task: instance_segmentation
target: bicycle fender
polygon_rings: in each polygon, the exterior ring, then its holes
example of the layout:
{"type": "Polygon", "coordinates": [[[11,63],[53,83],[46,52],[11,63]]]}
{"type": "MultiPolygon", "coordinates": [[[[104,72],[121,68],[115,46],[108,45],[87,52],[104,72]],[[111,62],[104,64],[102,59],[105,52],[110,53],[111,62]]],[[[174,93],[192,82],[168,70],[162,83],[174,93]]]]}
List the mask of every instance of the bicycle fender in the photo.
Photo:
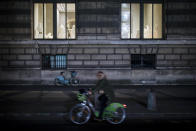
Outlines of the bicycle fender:
{"type": "Polygon", "coordinates": [[[113,103],[109,104],[106,108],[105,111],[116,111],[117,108],[124,108],[124,106],[122,104],[118,103],[113,103]]]}

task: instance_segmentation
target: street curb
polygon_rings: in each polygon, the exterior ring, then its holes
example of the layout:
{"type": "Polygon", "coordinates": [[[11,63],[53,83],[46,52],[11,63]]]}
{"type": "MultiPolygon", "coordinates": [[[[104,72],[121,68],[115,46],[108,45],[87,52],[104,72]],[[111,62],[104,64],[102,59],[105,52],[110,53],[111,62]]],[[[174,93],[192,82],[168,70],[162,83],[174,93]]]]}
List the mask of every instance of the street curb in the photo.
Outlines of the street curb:
{"type": "MultiPolygon", "coordinates": [[[[68,113],[0,113],[0,119],[9,120],[25,120],[38,119],[42,118],[43,119],[48,119],[52,120],[55,119],[59,120],[59,118],[68,118],[68,113]]],[[[196,113],[127,113],[127,119],[196,119],[196,113]]]]}
{"type": "MultiPolygon", "coordinates": [[[[196,85],[196,83],[189,83],[185,84],[177,83],[172,83],[168,84],[162,83],[163,84],[159,83],[134,83],[130,84],[116,84],[112,86],[151,86],[149,85],[156,86],[191,86],[196,85]]],[[[25,83],[27,84],[15,83],[8,83],[4,84],[0,84],[0,86],[54,86],[59,87],[53,84],[31,84],[25,83]]],[[[95,84],[80,84],[80,86],[95,86],[95,84]]]]}

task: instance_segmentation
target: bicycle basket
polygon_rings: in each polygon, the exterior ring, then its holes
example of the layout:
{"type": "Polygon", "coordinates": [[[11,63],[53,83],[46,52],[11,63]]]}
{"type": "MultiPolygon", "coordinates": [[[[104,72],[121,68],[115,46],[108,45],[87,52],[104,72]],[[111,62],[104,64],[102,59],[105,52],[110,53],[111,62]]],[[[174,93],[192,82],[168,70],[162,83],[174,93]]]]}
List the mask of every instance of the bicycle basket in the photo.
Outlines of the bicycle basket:
{"type": "Polygon", "coordinates": [[[77,74],[77,72],[75,71],[71,71],[71,77],[74,77],[75,78],[77,74]]]}
{"type": "Polygon", "coordinates": [[[80,101],[85,101],[87,99],[85,95],[84,94],[78,93],[77,95],[77,99],[80,101]]]}

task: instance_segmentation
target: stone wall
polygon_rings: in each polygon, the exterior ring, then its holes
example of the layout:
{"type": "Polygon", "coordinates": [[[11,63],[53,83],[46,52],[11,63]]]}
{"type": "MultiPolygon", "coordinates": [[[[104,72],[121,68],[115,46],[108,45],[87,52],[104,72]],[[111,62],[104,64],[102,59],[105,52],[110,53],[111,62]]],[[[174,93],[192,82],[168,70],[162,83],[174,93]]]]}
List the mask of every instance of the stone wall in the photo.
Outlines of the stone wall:
{"type": "Polygon", "coordinates": [[[156,83],[163,83],[190,82],[196,80],[196,45],[192,44],[141,44],[143,45],[135,44],[71,44],[73,45],[65,44],[55,44],[37,44],[39,45],[31,44],[0,44],[0,80],[8,80],[35,81],[39,81],[45,84],[52,84],[54,79],[62,70],[42,70],[41,65],[42,54],[67,54],[67,68],[64,72],[69,72],[69,70],[77,70],[79,73],[79,77],[83,83],[92,83],[96,80],[95,75],[97,71],[101,70],[107,73],[109,79],[114,81],[114,82],[127,84],[140,83],[143,81],[152,81],[156,83]],[[131,68],[131,54],[156,54],[156,69],[135,69],[131,68]]]}
{"type": "MultiPolygon", "coordinates": [[[[104,0],[99,2],[99,3],[103,2],[103,5],[106,5],[106,7],[96,9],[96,4],[90,8],[90,11],[84,7],[90,3],[87,1],[90,1],[95,3],[99,1],[94,0],[86,0],[77,2],[77,8],[78,6],[76,17],[77,17],[77,21],[79,25],[77,25],[77,39],[84,40],[96,39],[97,40],[120,40],[120,8],[120,2],[130,2],[130,0],[104,0]],[[92,17],[91,19],[92,12],[94,13],[93,16],[99,17],[103,21],[99,21],[92,17]],[[89,31],[93,25],[95,30],[96,32],[89,31]],[[91,21],[86,21],[85,17],[90,18],[91,21]],[[98,29],[103,31],[97,31],[98,29]]],[[[0,0],[0,40],[31,40],[33,37],[33,0],[0,0]]],[[[163,27],[165,39],[195,39],[196,35],[196,28],[195,24],[196,18],[195,10],[196,2],[195,0],[164,0],[163,4],[164,6],[164,12],[163,27]]],[[[53,2],[55,1],[49,0],[39,0],[47,2],[48,1],[53,2]]],[[[136,2],[140,1],[140,0],[136,0],[136,2]]],[[[143,1],[149,1],[147,0],[141,0],[143,1]]],[[[55,0],[58,1],[63,1],[61,0],[55,0]]]]}

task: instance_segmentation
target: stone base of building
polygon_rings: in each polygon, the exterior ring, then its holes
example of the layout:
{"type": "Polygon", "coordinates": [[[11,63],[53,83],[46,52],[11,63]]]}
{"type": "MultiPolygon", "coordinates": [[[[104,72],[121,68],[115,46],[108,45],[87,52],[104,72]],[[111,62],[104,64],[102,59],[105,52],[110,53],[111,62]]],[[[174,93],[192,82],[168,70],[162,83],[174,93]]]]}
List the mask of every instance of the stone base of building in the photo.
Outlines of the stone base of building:
{"type": "Polygon", "coordinates": [[[96,71],[102,71],[106,74],[108,79],[114,84],[166,84],[189,83],[196,82],[196,40],[159,40],[133,41],[129,40],[121,41],[123,40],[110,41],[86,40],[82,41],[78,40],[68,41],[36,41],[30,40],[28,41],[0,41],[0,81],[20,81],[32,83],[34,82],[46,85],[52,85],[55,78],[61,71],[65,72],[67,78],[70,77],[69,71],[74,70],[78,72],[78,77],[81,81],[81,84],[94,84],[96,81],[96,71]],[[66,55],[66,66],[64,70],[54,69],[45,69],[43,66],[43,57],[46,55],[66,55]],[[132,56],[137,55],[155,55],[155,66],[152,68],[134,68],[132,65],[133,60],[132,56]]]}
{"type": "MultiPolygon", "coordinates": [[[[80,79],[82,85],[83,84],[95,84],[96,82],[96,74],[98,71],[102,71],[107,75],[107,79],[110,80],[111,84],[114,85],[129,85],[142,84],[146,85],[147,84],[151,85],[168,84],[195,84],[196,82],[196,70],[183,69],[174,69],[176,70],[170,69],[166,69],[146,70],[118,69],[73,69],[78,72],[78,79],[80,79]]],[[[0,78],[1,84],[32,84],[50,85],[54,85],[54,80],[56,76],[58,76],[61,71],[65,71],[66,78],[70,78],[70,70],[51,70],[29,69],[7,69],[5,70],[0,70],[0,78]]]]}

